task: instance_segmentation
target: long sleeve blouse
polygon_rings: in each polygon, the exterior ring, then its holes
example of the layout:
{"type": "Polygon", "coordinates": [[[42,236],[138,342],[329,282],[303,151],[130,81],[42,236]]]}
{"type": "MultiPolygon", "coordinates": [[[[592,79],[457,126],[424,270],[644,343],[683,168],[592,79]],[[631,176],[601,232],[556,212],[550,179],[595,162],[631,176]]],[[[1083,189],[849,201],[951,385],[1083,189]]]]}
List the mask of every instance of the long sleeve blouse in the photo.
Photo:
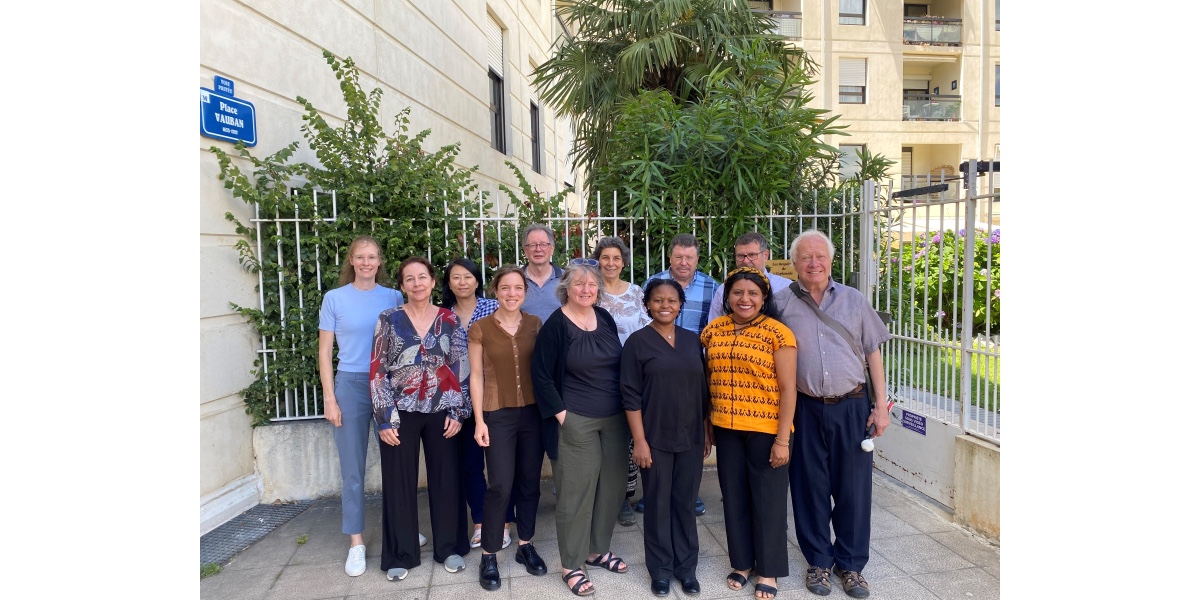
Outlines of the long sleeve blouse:
{"type": "Polygon", "coordinates": [[[676,327],[676,344],[673,348],[653,327],[645,327],[631,334],[622,350],[621,383],[624,410],[629,411],[641,411],[646,442],[652,447],[665,452],[681,452],[704,442],[704,421],[711,407],[708,383],[706,379],[704,351],[698,335],[681,327],[676,327]]]}
{"type": "Polygon", "coordinates": [[[374,419],[379,429],[388,429],[398,423],[402,412],[431,413],[446,410],[448,416],[460,422],[471,415],[472,408],[460,383],[468,375],[467,334],[452,310],[440,308],[425,336],[420,338],[407,315],[400,307],[381,312],[376,326],[370,364],[370,389],[374,419]]]}
{"type": "MultiPolygon", "coordinates": [[[[553,460],[557,460],[558,436],[558,423],[555,415],[568,408],[563,399],[564,382],[566,378],[566,360],[569,344],[568,319],[559,308],[550,315],[538,333],[532,360],[532,373],[535,397],[543,420],[543,438],[547,455],[553,460]]],[[[606,328],[615,339],[617,333],[617,327],[611,315],[604,308],[596,307],[597,329],[606,328]]]]}

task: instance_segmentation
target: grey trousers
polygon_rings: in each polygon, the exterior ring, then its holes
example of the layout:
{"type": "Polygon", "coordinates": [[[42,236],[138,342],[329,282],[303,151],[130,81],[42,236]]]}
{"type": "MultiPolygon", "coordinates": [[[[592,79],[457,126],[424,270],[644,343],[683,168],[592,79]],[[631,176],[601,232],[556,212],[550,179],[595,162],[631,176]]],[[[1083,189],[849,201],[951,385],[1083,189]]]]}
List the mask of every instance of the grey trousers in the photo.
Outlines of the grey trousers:
{"type": "Polygon", "coordinates": [[[609,550],[621,503],[625,496],[628,449],[631,435],[624,412],[605,418],[591,418],[572,413],[567,414],[559,432],[558,460],[552,462],[554,482],[557,489],[556,526],[562,568],[573,569],[583,566],[588,554],[603,553],[609,550]]]}

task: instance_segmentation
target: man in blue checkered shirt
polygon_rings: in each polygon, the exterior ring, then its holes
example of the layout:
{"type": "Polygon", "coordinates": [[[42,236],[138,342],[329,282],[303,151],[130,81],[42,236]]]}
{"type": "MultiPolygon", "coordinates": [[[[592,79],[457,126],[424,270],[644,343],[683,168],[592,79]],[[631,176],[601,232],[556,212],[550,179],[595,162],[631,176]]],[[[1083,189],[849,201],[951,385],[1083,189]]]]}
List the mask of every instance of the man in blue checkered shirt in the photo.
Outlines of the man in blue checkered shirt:
{"type": "Polygon", "coordinates": [[[652,275],[650,279],[660,279],[673,278],[684,288],[686,299],[676,321],[677,325],[698,334],[702,331],[709,321],[710,308],[718,282],[705,273],[697,271],[699,245],[697,239],[693,234],[677,234],[672,240],[669,247],[669,255],[670,265],[668,270],[652,275]]]}

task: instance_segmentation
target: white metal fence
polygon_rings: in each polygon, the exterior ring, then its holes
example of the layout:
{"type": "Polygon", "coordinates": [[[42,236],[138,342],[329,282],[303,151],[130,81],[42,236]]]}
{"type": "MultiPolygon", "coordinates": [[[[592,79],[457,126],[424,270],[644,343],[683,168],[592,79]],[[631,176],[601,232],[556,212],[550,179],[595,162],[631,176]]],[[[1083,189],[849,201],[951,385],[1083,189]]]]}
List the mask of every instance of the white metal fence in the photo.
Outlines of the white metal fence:
{"type": "MultiPolygon", "coordinates": [[[[871,182],[825,204],[821,211],[815,198],[771,208],[767,214],[753,216],[753,228],[769,239],[774,258],[785,258],[791,240],[805,228],[820,228],[836,242],[834,278],[867,292],[878,310],[890,314],[893,339],[884,349],[890,396],[912,410],[960,426],[966,431],[999,442],[999,335],[990,324],[976,331],[976,295],[958,290],[974,290],[977,274],[974,269],[947,268],[954,260],[974,265],[976,244],[965,244],[959,231],[982,229],[998,240],[998,194],[991,193],[989,177],[983,179],[988,193],[978,194],[974,174],[966,177],[965,194],[949,192],[894,199],[890,182],[885,195],[871,182]],[[917,248],[935,247],[943,263],[921,262],[917,248]],[[961,398],[975,398],[964,412],[961,398]]],[[[662,233],[653,231],[648,220],[618,215],[618,197],[597,195],[586,203],[582,213],[538,220],[566,232],[555,244],[568,257],[588,255],[599,236],[618,235],[628,243],[635,256],[626,276],[639,284],[668,265],[662,233]]],[[[475,209],[439,221],[446,239],[457,238],[481,266],[519,263],[519,231],[528,223],[511,214],[485,215],[483,196],[474,199],[475,209]]],[[[321,418],[319,386],[306,384],[275,390],[275,421],[321,418]]],[[[256,213],[257,251],[261,257],[264,235],[294,235],[298,247],[294,258],[279,256],[296,262],[290,266],[300,273],[306,252],[299,251],[302,226],[309,219],[281,216],[265,217],[256,213]]],[[[714,247],[712,239],[699,236],[715,277],[734,265],[732,248],[714,247]]],[[[692,215],[692,232],[711,231],[727,216],[692,215]]],[[[264,282],[260,273],[259,285],[279,285],[281,303],[288,297],[304,303],[304,293],[286,294],[283,282],[264,282]]],[[[264,363],[277,358],[264,337],[259,353],[264,363]]],[[[988,276],[984,287],[987,298],[997,292],[988,276]]],[[[334,194],[331,214],[321,220],[336,219],[337,201],[334,194]]],[[[988,253],[986,268],[999,267],[988,253]]],[[[985,317],[990,318],[990,306],[984,308],[985,317]]]]}
{"type": "Polygon", "coordinates": [[[980,176],[977,161],[969,161],[963,179],[963,195],[943,193],[894,198],[890,188],[883,202],[867,209],[874,217],[878,267],[869,271],[880,275],[872,292],[875,308],[892,316],[890,327],[893,337],[884,350],[890,395],[906,409],[960,427],[963,431],[1000,443],[999,228],[999,195],[993,184],[999,163],[981,162],[995,166],[980,176]]]}

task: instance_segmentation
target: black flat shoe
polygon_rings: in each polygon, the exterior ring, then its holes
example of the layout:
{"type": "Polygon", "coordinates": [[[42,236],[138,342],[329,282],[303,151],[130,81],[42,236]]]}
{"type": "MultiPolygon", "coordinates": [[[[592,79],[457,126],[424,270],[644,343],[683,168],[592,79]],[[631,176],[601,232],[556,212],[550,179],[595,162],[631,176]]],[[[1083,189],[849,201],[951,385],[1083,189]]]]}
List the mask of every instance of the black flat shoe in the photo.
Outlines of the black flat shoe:
{"type": "Polygon", "coordinates": [[[654,595],[659,596],[667,596],[670,592],[670,579],[657,579],[651,581],[651,590],[654,595]]]}
{"type": "Polygon", "coordinates": [[[700,585],[696,577],[680,578],[682,591],[688,595],[696,595],[700,593],[700,585]]]}
{"type": "Polygon", "coordinates": [[[519,545],[516,554],[516,563],[524,565],[528,573],[537,576],[545,575],[547,572],[547,566],[532,544],[519,545]]]}
{"type": "Polygon", "coordinates": [[[498,570],[498,564],[496,554],[483,554],[481,558],[479,573],[479,583],[484,590],[493,591],[501,588],[501,579],[498,570]]]}

